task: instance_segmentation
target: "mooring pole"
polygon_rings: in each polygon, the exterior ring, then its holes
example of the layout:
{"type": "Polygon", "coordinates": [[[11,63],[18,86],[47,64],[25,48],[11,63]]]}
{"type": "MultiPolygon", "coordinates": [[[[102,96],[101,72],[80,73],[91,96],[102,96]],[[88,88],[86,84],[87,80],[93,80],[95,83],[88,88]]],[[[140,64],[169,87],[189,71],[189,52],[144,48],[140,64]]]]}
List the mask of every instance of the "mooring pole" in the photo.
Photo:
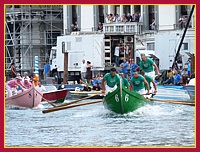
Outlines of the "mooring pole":
{"type": "Polygon", "coordinates": [[[64,76],[63,80],[64,84],[67,84],[68,82],[68,52],[65,52],[64,55],[64,76]]]}

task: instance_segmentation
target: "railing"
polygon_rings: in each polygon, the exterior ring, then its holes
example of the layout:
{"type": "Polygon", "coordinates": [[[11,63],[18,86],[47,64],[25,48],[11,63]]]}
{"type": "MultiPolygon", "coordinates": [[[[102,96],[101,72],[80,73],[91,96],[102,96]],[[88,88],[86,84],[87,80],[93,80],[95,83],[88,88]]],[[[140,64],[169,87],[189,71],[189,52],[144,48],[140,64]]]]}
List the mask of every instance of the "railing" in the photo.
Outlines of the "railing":
{"type": "Polygon", "coordinates": [[[142,32],[142,27],[143,23],[141,22],[127,22],[125,23],[104,23],[103,26],[103,31],[106,33],[126,33],[141,34],[142,32]]]}

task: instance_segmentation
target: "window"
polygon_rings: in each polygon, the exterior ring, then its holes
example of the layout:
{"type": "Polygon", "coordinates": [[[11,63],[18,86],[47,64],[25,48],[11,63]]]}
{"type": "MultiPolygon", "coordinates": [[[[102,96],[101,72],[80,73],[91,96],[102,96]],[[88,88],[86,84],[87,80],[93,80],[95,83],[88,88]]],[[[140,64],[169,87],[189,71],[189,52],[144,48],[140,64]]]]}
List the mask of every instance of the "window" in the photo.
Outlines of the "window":
{"type": "Polygon", "coordinates": [[[155,50],[155,44],[153,43],[147,43],[147,50],[155,50]]]}
{"type": "Polygon", "coordinates": [[[182,48],[184,50],[188,50],[188,43],[183,43],[182,48]]]}

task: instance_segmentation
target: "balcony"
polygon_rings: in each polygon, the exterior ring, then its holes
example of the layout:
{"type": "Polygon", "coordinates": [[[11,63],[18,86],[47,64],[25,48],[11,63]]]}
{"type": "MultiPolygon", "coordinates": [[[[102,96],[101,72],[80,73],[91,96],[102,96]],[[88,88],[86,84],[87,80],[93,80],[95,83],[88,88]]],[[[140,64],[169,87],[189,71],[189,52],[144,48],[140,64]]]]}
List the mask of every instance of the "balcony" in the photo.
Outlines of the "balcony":
{"type": "Polygon", "coordinates": [[[103,25],[104,33],[120,33],[135,34],[137,35],[142,33],[142,29],[143,23],[141,22],[127,22],[125,23],[104,23],[103,25]]]}

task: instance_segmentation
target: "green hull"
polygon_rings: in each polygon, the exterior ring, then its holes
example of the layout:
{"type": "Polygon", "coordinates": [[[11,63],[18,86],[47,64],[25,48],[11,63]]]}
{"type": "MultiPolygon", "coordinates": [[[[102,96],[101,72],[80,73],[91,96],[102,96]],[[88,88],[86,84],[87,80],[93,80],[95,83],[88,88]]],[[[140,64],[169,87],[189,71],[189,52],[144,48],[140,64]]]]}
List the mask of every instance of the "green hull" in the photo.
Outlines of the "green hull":
{"type": "Polygon", "coordinates": [[[132,112],[137,109],[145,105],[146,103],[146,99],[141,95],[135,92],[133,92],[127,89],[122,86],[121,89],[118,85],[118,88],[112,92],[107,94],[103,99],[103,101],[104,107],[116,113],[122,114],[132,112]]]}

